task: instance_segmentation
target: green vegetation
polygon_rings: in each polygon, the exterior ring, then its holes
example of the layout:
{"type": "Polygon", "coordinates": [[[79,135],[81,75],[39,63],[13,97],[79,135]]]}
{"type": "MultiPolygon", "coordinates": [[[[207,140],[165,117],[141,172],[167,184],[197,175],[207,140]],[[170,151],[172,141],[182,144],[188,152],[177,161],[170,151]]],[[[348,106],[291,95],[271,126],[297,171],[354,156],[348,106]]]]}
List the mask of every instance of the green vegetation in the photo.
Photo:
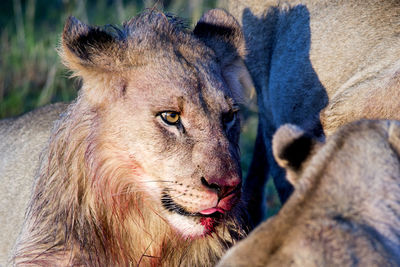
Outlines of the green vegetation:
{"type": "MultiPolygon", "coordinates": [[[[63,101],[70,101],[75,98],[80,85],[79,79],[68,79],[69,73],[60,62],[56,49],[58,45],[65,20],[69,15],[73,15],[86,23],[98,25],[113,24],[118,25],[136,15],[145,8],[150,8],[155,6],[159,9],[174,13],[188,20],[193,25],[200,17],[203,12],[216,6],[216,0],[167,0],[163,1],[147,0],[13,0],[3,0],[0,5],[0,118],[15,116],[52,102],[63,101]]],[[[246,174],[251,160],[257,125],[256,109],[244,109],[244,121],[242,125],[241,147],[244,176],[246,174]]],[[[266,188],[273,193],[267,203],[273,203],[272,211],[276,212],[276,193],[271,182],[266,188]]]]}
{"type": "Polygon", "coordinates": [[[5,0],[1,2],[0,17],[0,118],[14,116],[51,102],[62,101],[69,101],[74,98],[80,82],[68,79],[68,72],[60,63],[56,50],[66,17],[72,14],[87,23],[99,25],[112,24],[118,25],[139,13],[143,8],[156,6],[161,9],[178,14],[190,21],[196,21],[205,10],[215,7],[215,0],[197,0],[188,2],[183,0],[165,1],[163,5],[157,4],[152,0],[135,0],[131,1],[117,0],[24,0],[5,0]]]}

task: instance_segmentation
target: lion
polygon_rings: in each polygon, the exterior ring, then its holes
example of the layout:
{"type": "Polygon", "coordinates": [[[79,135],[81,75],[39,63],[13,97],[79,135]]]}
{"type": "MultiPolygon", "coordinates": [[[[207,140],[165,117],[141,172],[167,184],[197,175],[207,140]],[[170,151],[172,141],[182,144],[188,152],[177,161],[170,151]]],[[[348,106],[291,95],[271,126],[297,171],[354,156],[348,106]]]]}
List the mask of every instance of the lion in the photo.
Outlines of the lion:
{"type": "MultiPolygon", "coordinates": [[[[254,156],[254,163],[249,176],[249,185],[256,196],[262,197],[261,187],[257,181],[254,187],[252,181],[272,176],[283,204],[290,195],[293,189],[285,178],[284,172],[274,160],[271,142],[273,134],[282,124],[289,123],[299,125],[303,128],[310,128],[317,134],[330,136],[340,126],[359,119],[400,119],[400,92],[399,88],[400,76],[400,37],[399,33],[400,15],[400,2],[395,0],[349,0],[345,1],[317,0],[297,0],[291,1],[269,0],[229,0],[227,4],[228,11],[235,16],[242,26],[248,52],[245,62],[253,79],[258,98],[259,112],[259,132],[255,155],[266,152],[265,160],[254,156]]],[[[255,203],[262,202],[256,199],[255,203]]]]}
{"type": "MultiPolygon", "coordinates": [[[[122,28],[111,26],[101,27],[89,26],[72,17],[67,19],[62,36],[60,54],[64,64],[84,82],[76,100],[67,107],[56,105],[2,123],[0,130],[3,145],[0,166],[8,170],[2,173],[4,183],[12,185],[14,181],[35,180],[22,228],[12,255],[11,265],[23,266],[213,266],[227,249],[247,233],[246,214],[241,197],[242,182],[238,141],[240,126],[238,114],[243,86],[251,80],[243,61],[245,52],[243,36],[238,22],[224,10],[215,9],[206,12],[191,32],[179,18],[154,10],[148,10],[123,24],[122,28]],[[23,165],[28,173],[13,172],[9,169],[23,165]]],[[[15,200],[3,199],[6,203],[1,209],[5,220],[12,214],[15,200]]],[[[5,222],[8,238],[13,239],[16,230],[5,222]]],[[[23,192],[21,204],[17,209],[22,209],[25,197],[23,192]]],[[[13,223],[20,224],[18,217],[13,223]]]]}
{"type": "Polygon", "coordinates": [[[278,164],[286,170],[287,178],[294,185],[295,191],[278,214],[260,225],[245,239],[229,250],[217,266],[376,266],[400,266],[400,122],[388,120],[362,120],[345,125],[327,139],[325,143],[305,132],[299,127],[289,124],[281,126],[273,138],[273,152],[278,164]]]}

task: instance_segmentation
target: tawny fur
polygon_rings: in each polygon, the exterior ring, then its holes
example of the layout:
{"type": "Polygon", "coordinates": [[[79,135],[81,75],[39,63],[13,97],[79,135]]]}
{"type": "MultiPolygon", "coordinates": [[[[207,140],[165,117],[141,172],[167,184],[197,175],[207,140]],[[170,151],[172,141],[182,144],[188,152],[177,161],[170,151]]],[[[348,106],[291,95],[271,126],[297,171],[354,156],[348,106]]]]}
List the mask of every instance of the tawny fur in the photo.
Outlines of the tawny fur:
{"type": "Polygon", "coordinates": [[[7,266],[7,259],[18,235],[22,227],[25,211],[28,204],[34,178],[37,173],[39,156],[48,142],[53,122],[58,118],[59,114],[65,110],[67,104],[57,104],[44,107],[28,113],[21,117],[17,118],[0,120],[0,152],[2,156],[0,162],[0,178],[3,184],[0,188],[0,224],[3,228],[0,232],[0,266],[7,266]]]}
{"type": "MultiPolygon", "coordinates": [[[[124,24],[122,28],[103,29],[86,25],[73,18],[69,18],[64,29],[60,53],[65,64],[73,71],[73,75],[83,78],[83,85],[78,97],[59,118],[54,127],[40,162],[36,159],[30,164],[39,168],[23,226],[11,263],[18,265],[85,266],[213,266],[228,247],[245,234],[243,205],[240,201],[240,184],[241,178],[238,147],[239,121],[235,114],[243,86],[251,82],[243,63],[244,47],[242,34],[237,22],[224,10],[212,10],[205,14],[192,32],[182,26],[179,20],[154,10],[150,10],[124,24]],[[169,125],[159,116],[162,111],[177,111],[180,115],[181,125],[169,125]],[[199,212],[216,206],[226,212],[216,220],[199,216],[199,212]],[[172,201],[184,209],[186,216],[170,210],[172,201]],[[168,202],[162,202],[168,192],[168,202]]],[[[22,116],[21,122],[29,118],[22,116]]]]}
{"type": "Polygon", "coordinates": [[[218,266],[371,266],[399,266],[400,260],[400,121],[372,121],[364,120],[349,124],[340,129],[323,143],[306,135],[301,129],[293,125],[283,125],[274,136],[273,143],[275,156],[280,165],[285,168],[288,178],[293,184],[295,189],[293,194],[277,215],[258,226],[248,237],[229,250],[218,266]]]}
{"type": "MultiPolygon", "coordinates": [[[[360,119],[400,119],[399,104],[400,37],[399,33],[400,17],[400,2],[395,0],[341,0],[337,1],[325,0],[297,0],[291,1],[269,0],[228,0],[228,9],[242,25],[248,51],[245,61],[255,85],[260,112],[259,127],[259,143],[254,154],[259,154],[259,150],[266,151],[266,159],[255,158],[249,181],[260,180],[264,177],[272,176],[282,201],[286,200],[291,192],[291,185],[285,180],[283,171],[274,160],[271,147],[272,136],[281,124],[291,123],[329,135],[342,125],[360,119]]],[[[257,181],[252,191],[262,188],[257,181]]],[[[255,203],[261,202],[256,198],[255,203]]]]}

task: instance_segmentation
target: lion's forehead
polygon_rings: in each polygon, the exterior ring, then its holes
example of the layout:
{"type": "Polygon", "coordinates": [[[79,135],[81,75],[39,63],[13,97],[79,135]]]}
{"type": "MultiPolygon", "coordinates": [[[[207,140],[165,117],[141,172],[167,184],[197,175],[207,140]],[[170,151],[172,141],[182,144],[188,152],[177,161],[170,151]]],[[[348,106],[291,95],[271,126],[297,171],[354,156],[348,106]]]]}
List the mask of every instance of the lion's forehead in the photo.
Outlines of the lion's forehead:
{"type": "Polygon", "coordinates": [[[130,90],[133,98],[140,101],[142,107],[148,104],[149,108],[154,109],[176,110],[187,116],[199,114],[210,116],[218,116],[223,112],[229,111],[234,103],[231,93],[222,77],[219,67],[212,62],[207,64],[207,62],[193,63],[175,58],[175,60],[169,60],[170,65],[165,65],[160,69],[150,65],[135,69],[133,72],[129,73],[130,90]]]}

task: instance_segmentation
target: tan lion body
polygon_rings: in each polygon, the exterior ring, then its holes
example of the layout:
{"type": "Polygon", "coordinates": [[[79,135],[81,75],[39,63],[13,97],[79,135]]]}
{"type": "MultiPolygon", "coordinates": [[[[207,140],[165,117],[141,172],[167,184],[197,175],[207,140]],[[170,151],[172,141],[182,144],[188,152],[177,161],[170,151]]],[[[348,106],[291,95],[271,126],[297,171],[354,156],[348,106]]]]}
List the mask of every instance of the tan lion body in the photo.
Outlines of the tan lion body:
{"type": "MultiPolygon", "coordinates": [[[[243,48],[241,31],[233,17],[221,10],[212,10],[205,14],[192,32],[182,26],[179,20],[156,11],[150,10],[124,24],[122,29],[91,27],[71,18],[67,20],[62,39],[61,56],[67,66],[84,80],[78,97],[58,119],[50,133],[53,122],[64,107],[55,106],[23,116],[15,121],[9,120],[2,122],[0,132],[4,137],[2,141],[0,170],[7,169],[2,175],[10,189],[0,211],[7,214],[2,221],[10,231],[10,241],[2,243],[2,264],[19,229],[31,180],[35,179],[23,227],[12,255],[12,264],[24,266],[133,266],[213,266],[226,249],[245,233],[243,221],[244,215],[240,201],[241,181],[238,145],[239,123],[236,115],[241,86],[249,78],[242,62],[243,48]],[[19,209],[11,225],[7,219],[13,208],[19,209]],[[21,184],[21,195],[13,195],[21,184]],[[17,206],[11,195],[21,200],[17,206]],[[21,162],[14,165],[13,158],[21,162]]],[[[2,233],[2,240],[8,237],[2,233]]]]}
{"type": "Polygon", "coordinates": [[[347,125],[328,138],[324,145],[316,140],[311,139],[300,129],[292,125],[282,126],[274,136],[273,143],[275,156],[280,165],[286,169],[288,179],[293,183],[295,191],[277,215],[258,226],[246,239],[240,242],[229,251],[218,266],[350,266],[399,266],[400,262],[400,121],[370,121],[364,120],[347,125]]]}
{"type": "MultiPolygon", "coordinates": [[[[272,175],[282,201],[286,200],[291,192],[291,187],[284,177],[283,169],[279,168],[273,158],[271,146],[272,135],[282,124],[291,123],[305,127],[315,124],[314,130],[330,135],[340,126],[362,118],[373,119],[400,119],[400,92],[399,88],[400,52],[400,2],[395,0],[352,0],[348,1],[314,0],[296,0],[290,1],[268,0],[233,0],[228,2],[229,10],[242,25],[248,51],[245,62],[253,79],[257,91],[260,116],[259,144],[264,144],[264,148],[258,144],[257,149],[266,149],[267,159],[257,165],[257,158],[250,180],[259,180],[272,175]]],[[[254,189],[260,188],[258,181],[254,189]]]]}
{"type": "Polygon", "coordinates": [[[21,229],[24,216],[31,192],[34,178],[38,170],[38,164],[39,158],[49,140],[51,130],[54,121],[58,118],[59,114],[65,110],[66,105],[60,104],[48,106],[27,114],[19,118],[0,121],[0,149],[1,155],[8,155],[0,160],[0,180],[2,184],[0,191],[1,198],[0,203],[0,224],[2,227],[0,234],[0,266],[6,266],[7,259],[21,229]]]}

